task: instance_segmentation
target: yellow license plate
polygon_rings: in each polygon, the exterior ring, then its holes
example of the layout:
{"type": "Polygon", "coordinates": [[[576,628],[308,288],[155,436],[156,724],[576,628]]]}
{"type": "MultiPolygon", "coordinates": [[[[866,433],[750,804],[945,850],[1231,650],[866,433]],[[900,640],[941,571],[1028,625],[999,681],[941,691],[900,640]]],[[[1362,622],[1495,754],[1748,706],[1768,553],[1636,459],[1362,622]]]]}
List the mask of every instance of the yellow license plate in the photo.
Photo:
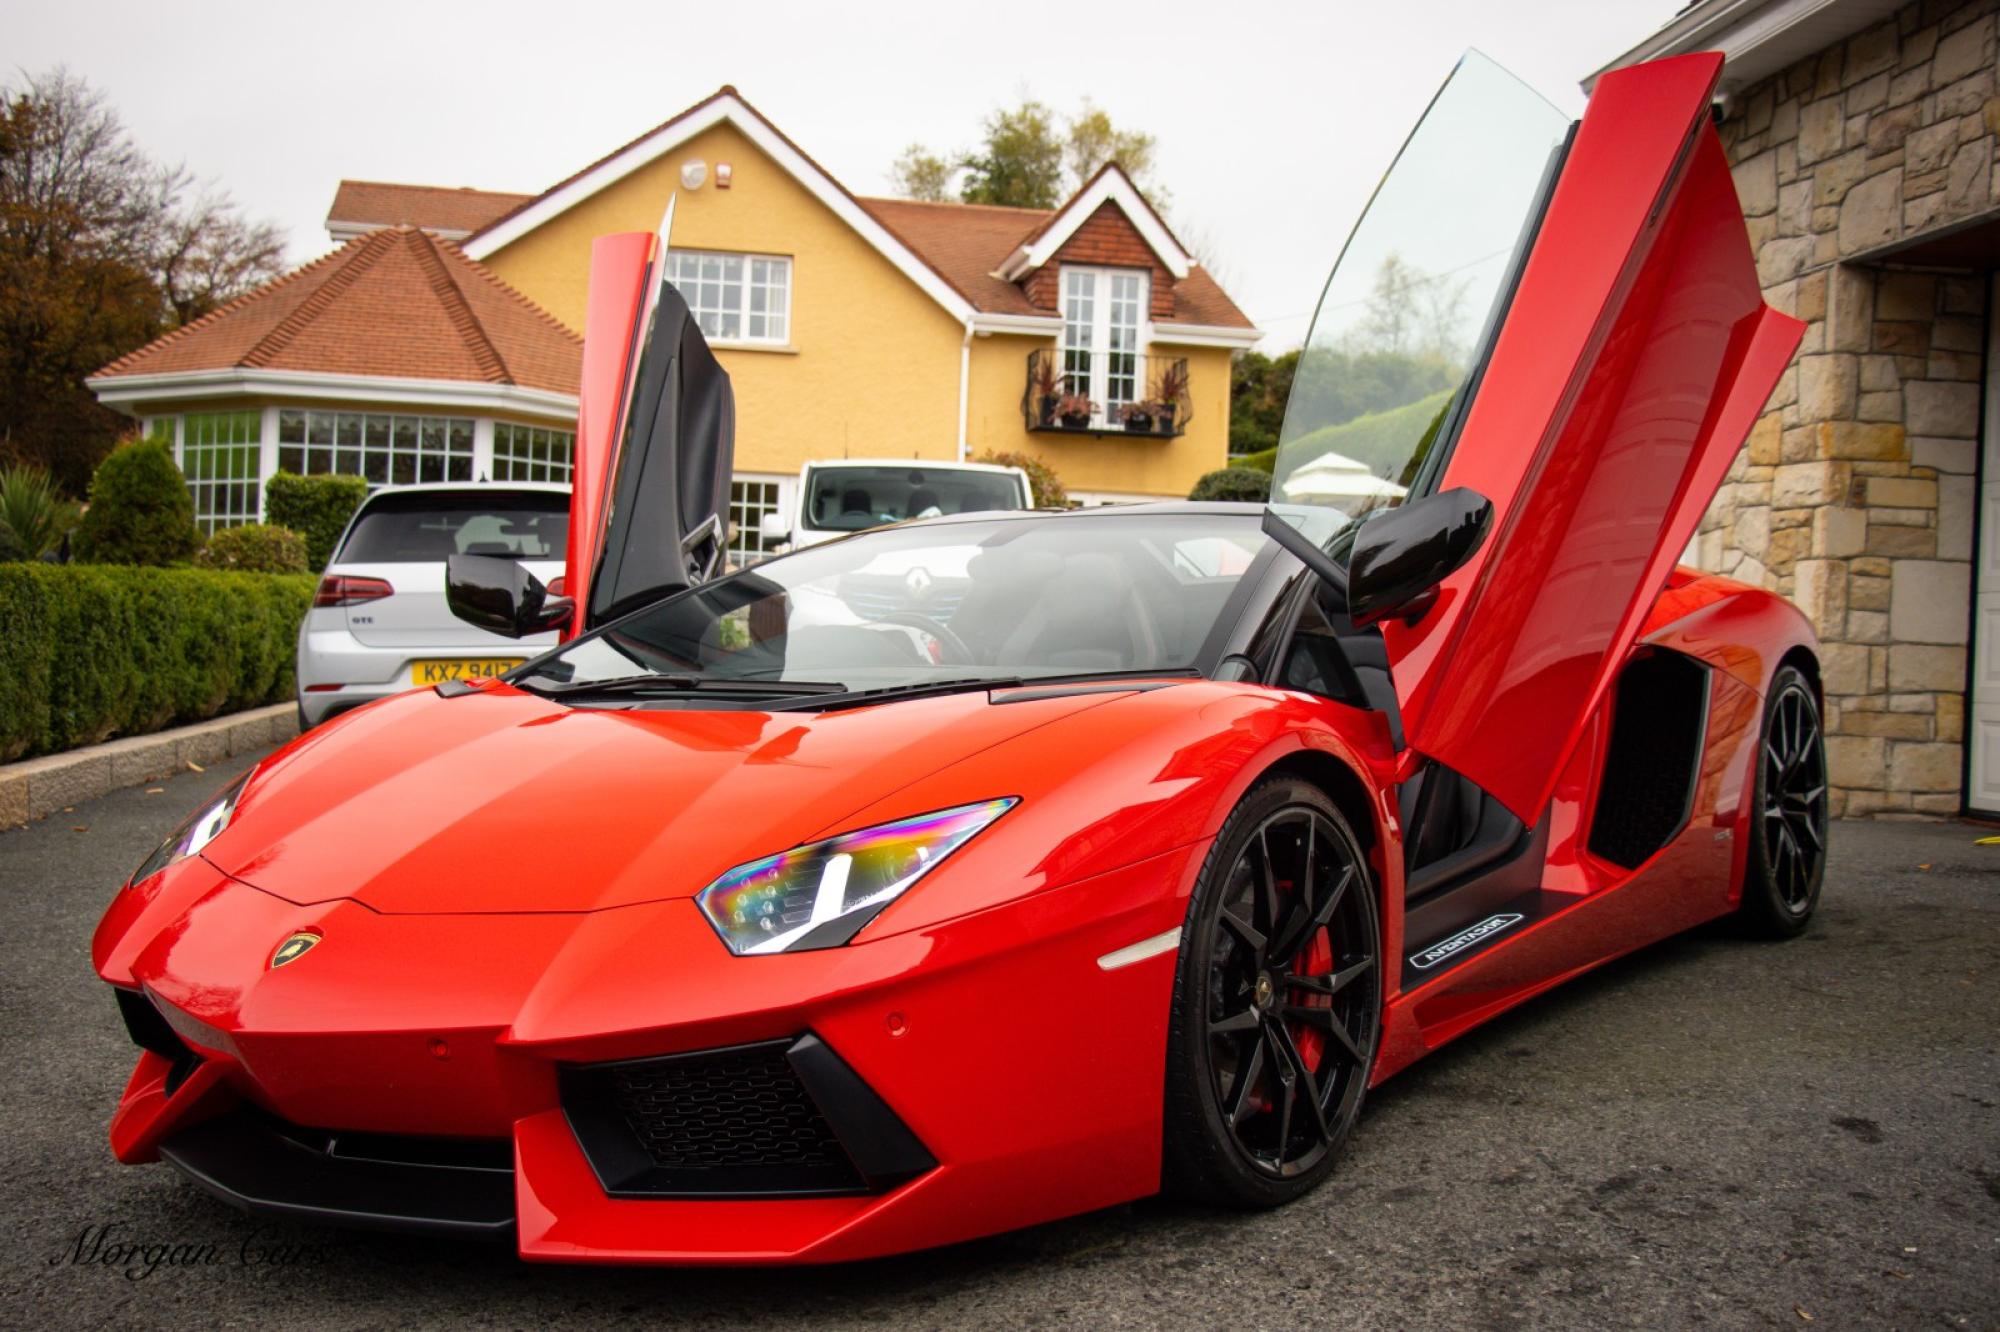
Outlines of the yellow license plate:
{"type": "Polygon", "coordinates": [[[429,686],[453,680],[476,680],[496,677],[522,664],[524,659],[450,659],[419,661],[412,663],[412,683],[418,687],[429,686]]]}

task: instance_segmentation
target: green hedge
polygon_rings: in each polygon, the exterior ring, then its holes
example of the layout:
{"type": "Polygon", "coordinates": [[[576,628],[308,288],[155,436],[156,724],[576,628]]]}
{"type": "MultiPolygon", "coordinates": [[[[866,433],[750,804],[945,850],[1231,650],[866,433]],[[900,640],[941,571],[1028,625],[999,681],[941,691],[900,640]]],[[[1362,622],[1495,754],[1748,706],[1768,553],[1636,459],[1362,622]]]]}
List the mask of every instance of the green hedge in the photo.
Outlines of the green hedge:
{"type": "MultiPolygon", "coordinates": [[[[1398,408],[1367,414],[1302,435],[1291,444],[1298,460],[1295,466],[1333,452],[1364,464],[1378,477],[1391,470],[1404,471],[1411,458],[1414,442],[1427,439],[1439,426],[1451,400],[1451,390],[1444,390],[1398,408]]],[[[1252,468],[1269,473],[1274,469],[1276,447],[1231,458],[1231,466],[1252,468]]],[[[1427,443],[1413,450],[1420,456],[1427,443]]]]}
{"type": "Polygon", "coordinates": [[[74,536],[77,558],[100,564],[167,566],[187,561],[200,544],[187,485],[168,444],[157,438],[122,444],[100,464],[91,482],[90,499],[74,536]]]}
{"type": "Polygon", "coordinates": [[[1188,497],[1192,501],[1230,501],[1265,502],[1269,500],[1272,478],[1270,472],[1242,467],[1231,467],[1206,473],[1198,481],[1188,497]]]}
{"type": "Polygon", "coordinates": [[[364,477],[328,474],[303,476],[281,471],[271,477],[265,489],[265,523],[289,529],[304,537],[310,569],[323,571],[346,525],[369,491],[364,477]]]}
{"type": "Polygon", "coordinates": [[[199,568],[257,573],[302,574],[308,571],[308,555],[303,539],[295,531],[279,526],[259,524],[247,524],[217,530],[194,556],[194,564],[199,568]]]}
{"type": "Polygon", "coordinates": [[[297,629],[316,587],[313,577],[142,567],[0,563],[0,761],[62,750],[292,698],[297,629]]]}

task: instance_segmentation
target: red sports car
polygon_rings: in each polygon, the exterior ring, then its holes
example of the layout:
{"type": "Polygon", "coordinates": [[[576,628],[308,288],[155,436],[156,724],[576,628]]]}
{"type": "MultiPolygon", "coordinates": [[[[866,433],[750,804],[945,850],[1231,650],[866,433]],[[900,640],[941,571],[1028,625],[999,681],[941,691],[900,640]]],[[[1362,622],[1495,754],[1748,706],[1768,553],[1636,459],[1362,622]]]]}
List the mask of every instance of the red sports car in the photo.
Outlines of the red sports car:
{"type": "Polygon", "coordinates": [[[1821,886],[1827,807],[1815,641],[1801,615],[1763,590],[1674,567],[1801,334],[1764,303],[1709,105],[1721,59],[1697,55],[1605,75],[1577,126],[1478,56],[1461,63],[1377,192],[1331,278],[1296,377],[1269,506],[1184,504],[946,518],[877,530],[712,578],[730,439],[729,387],[658,267],[657,237],[607,237],[596,250],[566,597],[504,561],[456,560],[453,598],[462,615],[521,634],[560,625],[568,641],[502,679],[407,692],[297,739],[199,813],[118,891],[93,953],[141,1053],[110,1130],[120,1160],[167,1160],[222,1197],[260,1212],[510,1240],[530,1259],[709,1263],[843,1260],[943,1244],[1172,1189],[1228,1205],[1280,1204],[1327,1177],[1371,1087],[1469,1028],[1601,962],[1718,916],[1775,936],[1803,929],[1821,886]],[[1388,367],[1409,381],[1398,405],[1352,410],[1388,367]]]}

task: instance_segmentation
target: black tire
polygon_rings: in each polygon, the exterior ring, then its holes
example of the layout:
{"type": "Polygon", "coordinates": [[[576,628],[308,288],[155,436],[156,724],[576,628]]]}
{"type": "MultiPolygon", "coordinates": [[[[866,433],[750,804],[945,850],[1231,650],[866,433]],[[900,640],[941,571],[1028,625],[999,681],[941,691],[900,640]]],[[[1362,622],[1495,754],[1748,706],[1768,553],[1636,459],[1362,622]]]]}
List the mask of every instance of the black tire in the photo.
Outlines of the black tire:
{"type": "Polygon", "coordinates": [[[1331,1171],[1359,1113],[1377,1044],[1381,1018],[1380,941],[1373,878],[1349,823],[1322,790],[1300,779],[1268,778],[1246,794],[1219,833],[1198,876],[1181,938],[1171,1012],[1164,1121],[1163,1184],[1170,1193],[1210,1203],[1240,1207],[1274,1207],[1308,1192],[1331,1171]]]}
{"type": "Polygon", "coordinates": [[[1804,672],[1790,665],[1778,669],[1765,701],[1750,829],[1751,840],[1738,919],[1741,929],[1756,938],[1790,938],[1804,931],[1818,903],[1825,874],[1828,821],[1827,772],[1823,729],[1816,690],[1804,672]]]}

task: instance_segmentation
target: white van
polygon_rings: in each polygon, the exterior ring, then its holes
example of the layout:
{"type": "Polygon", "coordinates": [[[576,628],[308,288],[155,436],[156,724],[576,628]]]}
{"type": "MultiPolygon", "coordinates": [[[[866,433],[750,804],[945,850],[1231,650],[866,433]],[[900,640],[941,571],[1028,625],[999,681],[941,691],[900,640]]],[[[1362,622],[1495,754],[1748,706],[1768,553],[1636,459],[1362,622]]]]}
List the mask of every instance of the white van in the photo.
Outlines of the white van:
{"type": "Polygon", "coordinates": [[[1021,468],[979,463],[880,459],[844,459],[809,463],[802,467],[792,510],[767,511],[762,518],[759,531],[767,546],[777,543],[794,550],[821,543],[849,533],[912,519],[968,512],[1032,509],[1032,490],[1027,474],[1021,468]]]}

